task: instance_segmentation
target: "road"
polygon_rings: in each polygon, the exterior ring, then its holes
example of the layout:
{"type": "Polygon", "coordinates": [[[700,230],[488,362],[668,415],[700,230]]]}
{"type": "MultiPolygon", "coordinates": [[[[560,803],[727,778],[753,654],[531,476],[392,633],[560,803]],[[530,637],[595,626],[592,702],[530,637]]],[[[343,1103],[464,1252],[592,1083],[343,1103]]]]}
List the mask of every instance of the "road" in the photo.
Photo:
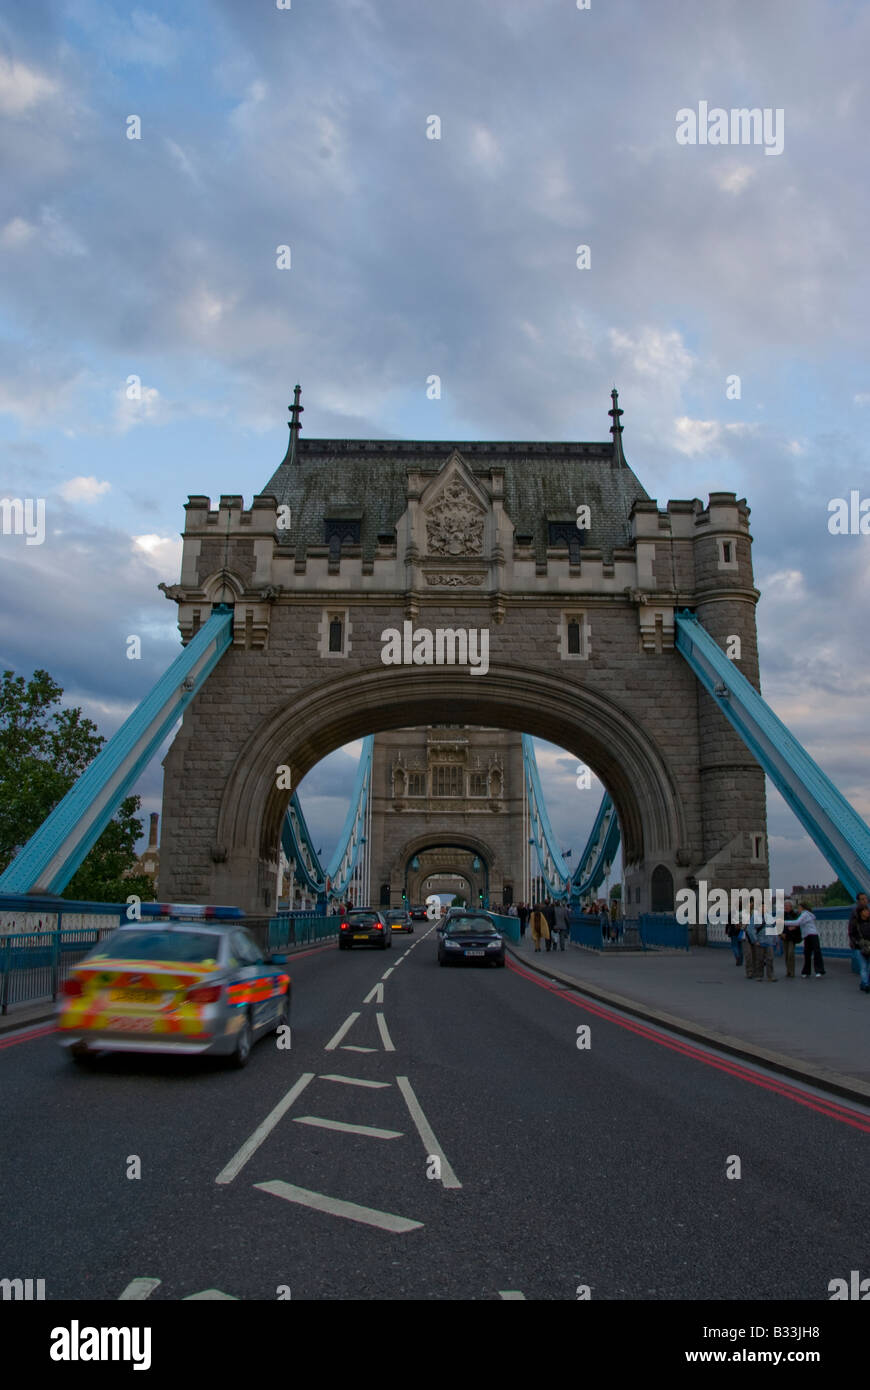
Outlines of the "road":
{"type": "Polygon", "coordinates": [[[47,1299],[192,1298],[278,1299],[568,1299],[588,1288],[591,1299],[827,1299],[829,1281],[867,1265],[860,1178],[866,1167],[868,1113],[578,999],[509,961],[508,969],[438,968],[433,930],[394,939],[392,951],[316,949],[293,960],[292,1047],[281,1051],[271,1036],[258,1043],[244,1072],[186,1059],[108,1055],[86,1070],[74,1067],[51,1033],[7,1036],[0,1045],[2,1277],[45,1278],[47,1299]],[[589,1047],[578,1048],[578,1028],[589,1027],[589,1047]],[[127,1177],[137,1156],[142,1177],[127,1177]]]}

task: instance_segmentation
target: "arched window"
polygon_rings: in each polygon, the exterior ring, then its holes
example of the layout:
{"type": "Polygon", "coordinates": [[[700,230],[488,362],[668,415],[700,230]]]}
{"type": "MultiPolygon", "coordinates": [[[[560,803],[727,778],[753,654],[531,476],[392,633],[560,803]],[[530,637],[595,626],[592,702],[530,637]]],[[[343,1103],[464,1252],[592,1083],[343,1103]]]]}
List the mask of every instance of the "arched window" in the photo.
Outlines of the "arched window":
{"type": "Polygon", "coordinates": [[[673,877],[670,871],[664,865],[657,865],[653,872],[651,879],[651,912],[674,912],[674,890],[673,877]]]}
{"type": "Polygon", "coordinates": [[[382,884],[380,892],[380,906],[389,908],[391,891],[389,882],[382,884]]]}

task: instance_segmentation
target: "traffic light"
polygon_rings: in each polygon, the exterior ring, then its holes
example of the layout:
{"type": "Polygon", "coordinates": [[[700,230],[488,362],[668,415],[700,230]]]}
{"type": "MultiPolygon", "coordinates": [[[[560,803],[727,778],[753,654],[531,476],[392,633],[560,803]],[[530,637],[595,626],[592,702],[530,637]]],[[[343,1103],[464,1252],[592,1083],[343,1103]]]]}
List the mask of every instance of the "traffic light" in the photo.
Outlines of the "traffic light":
{"type": "Polygon", "coordinates": [[[404,891],[402,895],[403,902],[407,900],[407,895],[404,891]]]}

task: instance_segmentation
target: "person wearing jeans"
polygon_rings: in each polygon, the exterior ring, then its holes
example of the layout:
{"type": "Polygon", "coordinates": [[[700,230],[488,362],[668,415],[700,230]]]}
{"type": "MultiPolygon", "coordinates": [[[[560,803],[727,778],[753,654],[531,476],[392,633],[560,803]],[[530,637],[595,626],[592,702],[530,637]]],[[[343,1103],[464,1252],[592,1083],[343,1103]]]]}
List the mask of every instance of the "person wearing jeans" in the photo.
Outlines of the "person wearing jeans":
{"type": "Polygon", "coordinates": [[[870,994],[870,906],[857,907],[849,921],[849,943],[859,972],[860,980],[859,987],[862,992],[870,994]]]}

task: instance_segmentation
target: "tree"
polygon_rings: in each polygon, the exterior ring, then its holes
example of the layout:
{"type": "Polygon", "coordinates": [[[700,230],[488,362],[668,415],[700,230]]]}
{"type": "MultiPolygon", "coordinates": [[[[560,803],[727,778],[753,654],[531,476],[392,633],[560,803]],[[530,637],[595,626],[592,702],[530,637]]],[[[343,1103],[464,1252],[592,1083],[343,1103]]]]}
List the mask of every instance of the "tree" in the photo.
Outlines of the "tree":
{"type": "Polygon", "coordinates": [[[851,905],[853,899],[840,880],[836,879],[826,890],[823,904],[825,907],[851,905]]]}
{"type": "MultiPolygon", "coordinates": [[[[64,691],[45,670],[37,669],[29,681],[7,669],[0,680],[0,873],[4,870],[94,758],[104,743],[95,723],[82,715],[81,709],[58,708],[64,691]]],[[[135,864],[135,844],[142,834],[142,824],[133,815],[139,807],[139,797],[127,797],[72,879],[62,896],[97,901],[123,901],[132,892],[144,899],[153,899],[153,886],[147,876],[122,877],[135,864]]]]}

